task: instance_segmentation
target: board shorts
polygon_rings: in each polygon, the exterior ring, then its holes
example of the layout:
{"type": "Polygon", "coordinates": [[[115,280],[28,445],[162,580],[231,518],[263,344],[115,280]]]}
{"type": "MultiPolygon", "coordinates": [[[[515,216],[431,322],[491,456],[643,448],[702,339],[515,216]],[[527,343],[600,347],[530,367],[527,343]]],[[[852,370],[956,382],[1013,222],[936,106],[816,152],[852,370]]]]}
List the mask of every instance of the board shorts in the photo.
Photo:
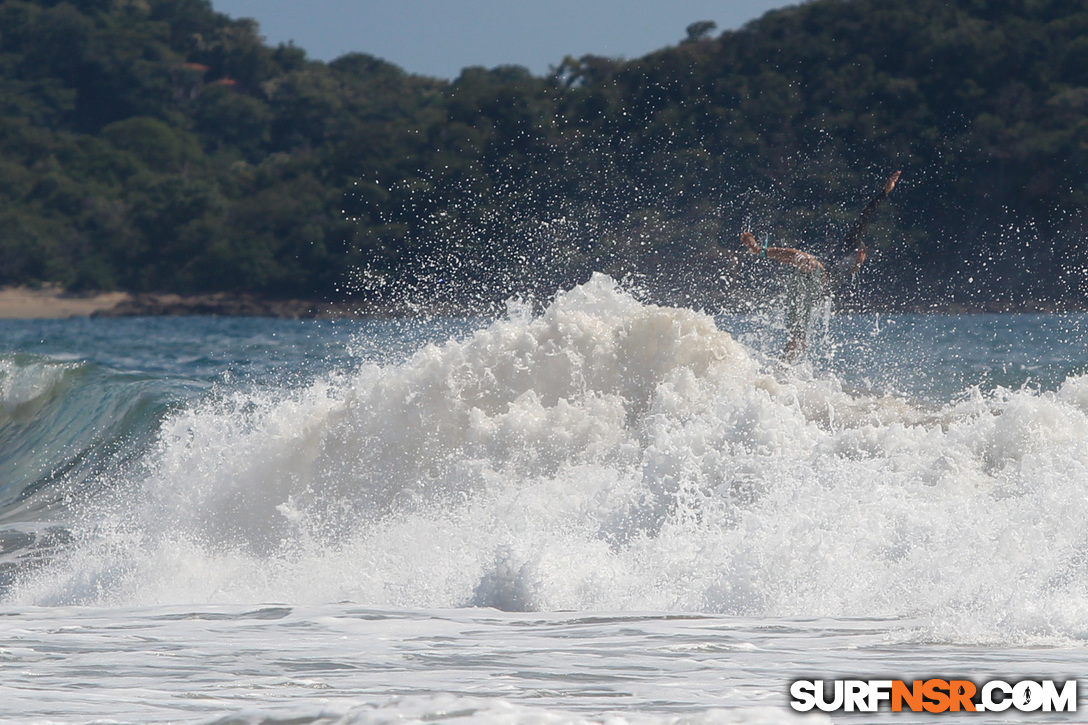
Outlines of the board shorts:
{"type": "Polygon", "coordinates": [[[809,330],[814,310],[827,295],[827,284],[823,268],[817,268],[809,272],[798,272],[791,277],[788,283],[785,302],[786,312],[786,328],[792,338],[800,336],[802,340],[809,330]]]}

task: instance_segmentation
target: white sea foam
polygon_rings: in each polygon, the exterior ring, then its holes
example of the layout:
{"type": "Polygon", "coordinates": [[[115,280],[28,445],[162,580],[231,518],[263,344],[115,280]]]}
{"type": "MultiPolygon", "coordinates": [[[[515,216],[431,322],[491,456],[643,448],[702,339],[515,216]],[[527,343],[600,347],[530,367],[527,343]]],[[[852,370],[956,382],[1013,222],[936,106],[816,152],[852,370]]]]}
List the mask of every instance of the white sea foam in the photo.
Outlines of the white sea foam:
{"type": "MultiPolygon", "coordinates": [[[[488,700],[445,695],[441,696],[396,698],[383,702],[347,708],[328,708],[318,716],[306,711],[291,714],[300,722],[312,722],[316,725],[385,725],[392,722],[405,725],[420,725],[453,719],[464,725],[780,725],[789,723],[819,725],[831,721],[820,713],[810,718],[778,708],[766,707],[715,709],[681,715],[669,715],[634,713],[613,713],[602,716],[586,716],[560,710],[550,710],[499,700],[488,700]]],[[[250,718],[243,712],[231,716],[232,723],[261,725],[270,721],[266,712],[255,711],[250,718]]]]}
{"type": "Polygon", "coordinates": [[[963,641],[1036,641],[1088,637],[1088,378],[1072,377],[1055,393],[1001,390],[969,393],[941,410],[923,409],[903,398],[849,393],[833,378],[765,362],[699,312],[642,304],[601,275],[589,282],[562,295],[539,317],[517,312],[461,340],[426,346],[403,364],[374,365],[323,380],[301,391],[237,392],[174,415],[163,426],[159,446],[118,511],[88,513],[88,531],[68,558],[22,582],[11,598],[20,603],[162,604],[187,602],[350,601],[393,607],[489,606],[513,610],[688,610],[764,616],[907,616],[923,623],[915,638],[963,641]]]}
{"type": "Polygon", "coordinates": [[[24,407],[46,398],[57,390],[63,381],[65,375],[76,368],[76,364],[38,361],[24,361],[9,358],[0,360],[0,422],[4,421],[24,407]]]}
{"type": "MultiPolygon", "coordinates": [[[[784,671],[803,672],[839,667],[833,653],[885,644],[871,622],[765,622],[707,615],[634,614],[607,616],[553,613],[504,613],[491,610],[382,610],[343,603],[306,606],[25,607],[5,609],[0,621],[0,659],[6,670],[0,681],[1,721],[64,723],[312,723],[316,725],[384,723],[596,723],[618,725],[825,723],[820,713],[798,714],[788,707],[784,671]]],[[[1040,660],[1030,655],[1000,652],[989,661],[1015,662],[1014,672],[1039,672],[1040,660]]],[[[940,668],[945,661],[931,658],[926,665],[940,668]]]]}

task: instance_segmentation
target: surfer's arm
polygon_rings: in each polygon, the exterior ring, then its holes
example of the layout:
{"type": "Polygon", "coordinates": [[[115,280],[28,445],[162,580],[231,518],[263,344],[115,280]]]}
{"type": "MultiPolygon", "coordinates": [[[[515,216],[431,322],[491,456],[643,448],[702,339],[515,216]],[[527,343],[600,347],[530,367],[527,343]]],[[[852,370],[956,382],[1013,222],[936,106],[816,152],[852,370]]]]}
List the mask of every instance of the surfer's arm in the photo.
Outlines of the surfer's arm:
{"type": "Polygon", "coordinates": [[[740,239],[750,253],[761,256],[798,267],[803,272],[811,272],[817,269],[823,269],[822,263],[813,255],[794,248],[772,246],[762,247],[755,239],[754,235],[750,232],[743,232],[740,239]]]}

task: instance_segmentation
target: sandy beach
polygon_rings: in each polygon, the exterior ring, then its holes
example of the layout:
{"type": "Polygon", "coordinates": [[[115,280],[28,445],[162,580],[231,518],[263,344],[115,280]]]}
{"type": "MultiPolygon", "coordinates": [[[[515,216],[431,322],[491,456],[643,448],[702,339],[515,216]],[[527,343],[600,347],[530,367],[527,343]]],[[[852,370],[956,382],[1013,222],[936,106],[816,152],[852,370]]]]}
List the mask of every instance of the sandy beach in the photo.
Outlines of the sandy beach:
{"type": "Polygon", "coordinates": [[[14,318],[29,319],[64,318],[84,316],[111,309],[132,296],[123,292],[91,293],[87,294],[69,293],[57,287],[50,286],[34,289],[24,286],[0,287],[0,319],[10,319],[14,318]]]}
{"type": "Polygon", "coordinates": [[[75,317],[174,316],[200,315],[221,316],[249,316],[291,318],[295,319],[357,317],[361,315],[357,305],[350,303],[335,303],[290,299],[268,299],[249,294],[221,293],[182,295],[167,293],[140,293],[116,292],[70,293],[57,286],[46,285],[39,288],[12,286],[0,288],[0,319],[59,319],[75,317]]]}

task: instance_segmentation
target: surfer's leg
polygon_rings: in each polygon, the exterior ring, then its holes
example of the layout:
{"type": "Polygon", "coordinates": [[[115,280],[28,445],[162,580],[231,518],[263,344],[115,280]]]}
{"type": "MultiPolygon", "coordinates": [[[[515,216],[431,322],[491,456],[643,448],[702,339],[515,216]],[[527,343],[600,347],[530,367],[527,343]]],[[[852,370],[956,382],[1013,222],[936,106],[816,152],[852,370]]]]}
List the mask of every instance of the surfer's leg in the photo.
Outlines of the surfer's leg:
{"type": "Polygon", "coordinates": [[[868,255],[864,235],[874,212],[895,187],[900,175],[898,170],[887,179],[884,189],[873,198],[860,213],[853,227],[841,240],[835,253],[828,266],[831,288],[838,288],[851,280],[866,260],[868,255]]]}
{"type": "Polygon", "coordinates": [[[811,325],[814,310],[824,297],[826,288],[822,266],[820,269],[796,274],[790,281],[786,299],[786,319],[787,341],[782,354],[784,361],[793,363],[806,349],[808,333],[811,325]]]}
{"type": "Polygon", "coordinates": [[[806,332],[802,330],[795,334],[791,331],[786,344],[783,350],[782,359],[788,363],[793,363],[806,349],[806,332]]]}
{"type": "Polygon", "coordinates": [[[883,190],[872,199],[861,212],[852,229],[844,236],[840,248],[845,252],[856,252],[857,257],[854,268],[855,271],[864,262],[866,254],[866,248],[863,237],[865,230],[868,225],[875,210],[888,196],[895,187],[900,176],[901,172],[896,170],[888,179],[883,190]]]}
{"type": "Polygon", "coordinates": [[[787,341],[781,357],[787,362],[792,362],[806,350],[806,341],[808,328],[811,316],[811,310],[806,301],[804,273],[797,273],[789,280],[785,302],[787,341]]]}

